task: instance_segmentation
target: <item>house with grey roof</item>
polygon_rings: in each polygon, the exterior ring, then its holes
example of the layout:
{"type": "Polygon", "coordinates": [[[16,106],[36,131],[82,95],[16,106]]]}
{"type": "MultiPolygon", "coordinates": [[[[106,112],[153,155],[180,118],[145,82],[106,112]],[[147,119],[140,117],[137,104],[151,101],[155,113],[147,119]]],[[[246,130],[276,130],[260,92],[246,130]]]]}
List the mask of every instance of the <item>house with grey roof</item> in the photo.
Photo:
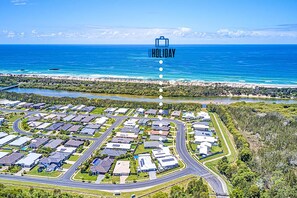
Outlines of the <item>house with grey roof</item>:
{"type": "Polygon", "coordinates": [[[150,140],[153,141],[159,141],[164,142],[168,141],[168,138],[166,136],[158,135],[150,135],[150,140]]]}
{"type": "Polygon", "coordinates": [[[115,160],[109,157],[107,157],[102,160],[98,159],[97,157],[97,160],[100,160],[96,165],[92,165],[90,168],[90,171],[95,175],[99,174],[103,174],[107,173],[110,169],[112,164],[113,164],[114,161],[115,160]]]}
{"type": "Polygon", "coordinates": [[[112,149],[104,148],[106,149],[102,150],[101,154],[104,155],[106,155],[112,157],[117,157],[121,155],[125,155],[127,152],[127,150],[122,150],[112,149]]]}
{"type": "Polygon", "coordinates": [[[145,141],[144,144],[144,148],[159,148],[164,146],[164,144],[162,142],[158,141],[145,141]]]}
{"type": "Polygon", "coordinates": [[[91,112],[92,111],[97,107],[93,106],[89,106],[82,108],[81,111],[86,112],[91,112]]]}
{"type": "Polygon", "coordinates": [[[58,139],[54,139],[50,140],[46,145],[43,146],[45,147],[52,148],[52,149],[56,148],[64,142],[64,140],[58,139]]]}
{"type": "Polygon", "coordinates": [[[195,130],[194,132],[195,136],[213,136],[213,132],[209,131],[205,131],[195,130]]]}
{"type": "Polygon", "coordinates": [[[38,104],[34,104],[32,107],[32,108],[37,109],[41,109],[45,107],[46,103],[36,103],[38,104]]]}
{"type": "Polygon", "coordinates": [[[144,119],[140,119],[138,122],[139,125],[143,126],[147,126],[150,120],[151,119],[147,119],[143,118],[144,119]]]}
{"type": "Polygon", "coordinates": [[[87,128],[96,129],[100,129],[101,125],[99,124],[89,124],[85,127],[87,128]]]}
{"type": "Polygon", "coordinates": [[[79,122],[87,116],[84,115],[79,115],[77,116],[71,120],[74,122],[79,122]]]}
{"type": "Polygon", "coordinates": [[[152,122],[152,126],[168,127],[170,126],[170,122],[165,120],[157,120],[152,122]]]}
{"type": "Polygon", "coordinates": [[[54,131],[58,129],[65,124],[61,122],[57,122],[59,123],[55,123],[45,129],[46,130],[50,131],[54,131]]]}
{"type": "Polygon", "coordinates": [[[0,165],[3,166],[9,166],[13,165],[19,160],[24,157],[24,154],[15,152],[16,153],[12,153],[9,155],[7,155],[1,158],[0,161],[0,165]]]}
{"type": "Polygon", "coordinates": [[[97,117],[95,116],[87,116],[80,121],[84,123],[89,123],[90,122],[97,117]]]}
{"type": "Polygon", "coordinates": [[[81,134],[90,135],[94,135],[94,134],[96,131],[96,129],[87,128],[83,128],[80,132],[81,134]]]}
{"type": "Polygon", "coordinates": [[[146,111],[145,110],[145,114],[150,115],[156,115],[158,110],[154,109],[150,109],[146,111]]]}
{"type": "Polygon", "coordinates": [[[49,157],[45,157],[41,159],[40,159],[39,163],[39,167],[42,168],[46,168],[46,171],[50,172],[54,170],[58,167],[62,166],[63,162],[69,158],[71,154],[71,153],[53,152],[49,157]]]}
{"type": "Polygon", "coordinates": [[[181,111],[173,111],[171,114],[171,116],[176,117],[180,117],[181,113],[181,111]]]}
{"type": "Polygon", "coordinates": [[[116,143],[130,143],[134,141],[134,139],[130,138],[119,138],[115,137],[113,138],[112,138],[111,142],[116,143]]]}
{"type": "Polygon", "coordinates": [[[67,141],[64,145],[66,147],[78,147],[84,144],[84,141],[74,140],[75,139],[71,139],[67,141]]]}
{"type": "Polygon", "coordinates": [[[47,138],[35,138],[37,139],[33,139],[29,145],[29,148],[36,149],[48,142],[50,140],[47,138]]]}
{"type": "Polygon", "coordinates": [[[152,130],[161,131],[169,131],[170,129],[170,127],[164,126],[159,127],[161,126],[152,126],[152,130]]]}
{"type": "Polygon", "coordinates": [[[67,131],[77,133],[79,131],[82,126],[83,125],[74,125],[70,127],[67,131]]]}
{"type": "Polygon", "coordinates": [[[140,129],[138,128],[127,127],[123,127],[121,130],[122,133],[131,133],[138,134],[140,131],[140,129]]]}
{"type": "Polygon", "coordinates": [[[75,115],[69,115],[65,117],[64,116],[63,121],[64,121],[68,122],[72,120],[72,119],[76,117],[75,115]]]}
{"type": "Polygon", "coordinates": [[[72,128],[73,124],[67,123],[65,124],[58,129],[60,131],[67,131],[71,126],[72,128]]]}

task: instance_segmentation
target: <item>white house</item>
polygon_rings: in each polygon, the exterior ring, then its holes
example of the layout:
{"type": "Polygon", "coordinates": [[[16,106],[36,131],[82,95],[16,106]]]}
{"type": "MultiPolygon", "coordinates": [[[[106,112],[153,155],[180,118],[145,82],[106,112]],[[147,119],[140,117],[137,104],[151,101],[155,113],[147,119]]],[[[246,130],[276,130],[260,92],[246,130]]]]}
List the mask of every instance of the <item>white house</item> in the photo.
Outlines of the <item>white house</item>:
{"type": "Polygon", "coordinates": [[[127,120],[125,123],[124,121],[124,126],[125,126],[128,127],[126,126],[131,127],[135,127],[137,123],[138,119],[131,119],[127,120]]]}
{"type": "Polygon", "coordinates": [[[16,163],[16,164],[26,168],[31,168],[36,164],[37,164],[39,160],[42,156],[42,154],[33,153],[29,153],[27,156],[21,159],[17,162],[16,163]]]}
{"type": "Polygon", "coordinates": [[[196,144],[201,144],[203,142],[208,142],[213,145],[214,144],[217,142],[217,139],[213,137],[209,136],[194,136],[195,140],[194,140],[196,144]]]}
{"type": "Polygon", "coordinates": [[[107,143],[106,146],[106,148],[110,149],[114,149],[129,150],[131,148],[131,144],[119,143],[107,143]]]}
{"type": "Polygon", "coordinates": [[[201,124],[193,124],[192,126],[194,130],[207,131],[209,130],[209,126],[208,126],[201,124]]]}
{"type": "Polygon", "coordinates": [[[212,146],[212,144],[208,142],[203,142],[198,146],[197,147],[198,151],[199,149],[199,154],[202,156],[207,156],[209,153],[209,151],[212,146]]]}
{"type": "Polygon", "coordinates": [[[152,155],[154,159],[159,158],[168,157],[166,156],[171,156],[170,150],[169,147],[163,147],[159,149],[153,149],[152,151],[152,155]]]}
{"type": "Polygon", "coordinates": [[[96,124],[98,124],[102,125],[106,123],[109,118],[105,117],[99,117],[101,118],[97,118],[95,121],[96,124]]]}
{"type": "Polygon", "coordinates": [[[177,167],[178,167],[178,160],[173,156],[166,156],[168,157],[159,158],[157,159],[159,163],[160,167],[158,167],[162,170],[166,170],[171,169],[177,167]]]}
{"type": "Polygon", "coordinates": [[[119,109],[115,111],[115,113],[122,114],[126,114],[128,112],[128,108],[119,108],[119,109]]]}
{"type": "Polygon", "coordinates": [[[139,168],[138,166],[139,171],[147,172],[148,171],[152,171],[156,170],[156,166],[154,162],[153,164],[150,154],[139,154],[138,156],[138,160],[139,168]]]}
{"type": "Polygon", "coordinates": [[[185,119],[189,120],[194,119],[196,118],[194,112],[185,112],[184,114],[183,112],[182,118],[185,119]]]}

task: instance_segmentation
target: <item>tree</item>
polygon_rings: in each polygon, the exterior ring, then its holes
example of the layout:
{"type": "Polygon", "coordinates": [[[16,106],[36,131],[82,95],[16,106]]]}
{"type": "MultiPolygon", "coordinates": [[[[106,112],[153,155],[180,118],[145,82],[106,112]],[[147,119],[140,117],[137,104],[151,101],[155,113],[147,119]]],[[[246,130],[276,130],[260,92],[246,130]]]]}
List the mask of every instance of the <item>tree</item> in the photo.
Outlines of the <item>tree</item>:
{"type": "Polygon", "coordinates": [[[238,188],[235,188],[232,192],[230,196],[232,198],[244,198],[244,195],[242,190],[238,188]]]}
{"type": "Polygon", "coordinates": [[[248,191],[248,194],[249,198],[260,198],[260,191],[258,187],[259,186],[253,185],[251,185],[248,191]]]}
{"type": "Polygon", "coordinates": [[[240,151],[239,156],[240,160],[242,160],[244,162],[248,162],[252,159],[252,155],[251,151],[247,148],[244,148],[240,151]]]}

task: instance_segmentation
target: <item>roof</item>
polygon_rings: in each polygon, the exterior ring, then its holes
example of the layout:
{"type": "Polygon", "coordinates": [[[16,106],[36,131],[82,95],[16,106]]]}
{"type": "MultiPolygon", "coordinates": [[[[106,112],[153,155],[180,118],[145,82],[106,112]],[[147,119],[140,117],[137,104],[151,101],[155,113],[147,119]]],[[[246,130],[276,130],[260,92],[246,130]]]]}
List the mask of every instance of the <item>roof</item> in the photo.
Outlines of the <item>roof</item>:
{"type": "Polygon", "coordinates": [[[145,109],[141,108],[138,108],[137,107],[136,112],[143,113],[144,113],[145,109]]]}
{"type": "Polygon", "coordinates": [[[101,161],[96,165],[90,167],[91,172],[96,173],[107,173],[109,170],[111,166],[114,161],[115,160],[110,158],[110,157],[106,157],[108,158],[104,158],[103,160],[99,160],[101,161]]]}
{"type": "Polygon", "coordinates": [[[33,139],[29,145],[30,148],[37,148],[42,145],[46,143],[46,141],[47,143],[49,139],[47,138],[35,138],[37,139],[33,139]]]}
{"type": "Polygon", "coordinates": [[[117,108],[108,108],[103,111],[105,112],[115,112],[117,108]]]}
{"type": "Polygon", "coordinates": [[[181,111],[173,111],[171,114],[171,116],[180,116],[181,115],[181,111]]]}
{"type": "Polygon", "coordinates": [[[130,172],[130,161],[119,161],[121,160],[117,161],[114,169],[113,174],[129,174],[130,172]]]}
{"type": "Polygon", "coordinates": [[[155,114],[153,115],[157,114],[157,110],[155,109],[150,109],[146,111],[145,114],[155,114]]]}
{"type": "Polygon", "coordinates": [[[81,120],[81,122],[86,123],[90,122],[91,121],[95,118],[97,117],[95,116],[87,116],[81,120]]]}
{"type": "MultiPolygon", "coordinates": [[[[35,128],[41,125],[42,124],[44,124],[42,122],[34,121],[29,121],[28,123],[29,127],[35,128]]],[[[38,117],[37,119],[39,119],[38,117]]],[[[35,116],[35,118],[36,118],[36,117],[35,116]]]]}
{"type": "Polygon", "coordinates": [[[78,147],[84,144],[84,141],[82,141],[70,139],[70,140],[67,141],[64,145],[64,146],[77,147],[78,147]]]}
{"type": "Polygon", "coordinates": [[[119,109],[114,112],[116,113],[123,114],[127,113],[128,109],[129,108],[119,108],[119,109]]]}
{"type": "Polygon", "coordinates": [[[87,117],[84,115],[79,115],[72,119],[73,122],[80,122],[83,118],[87,117]]]}
{"type": "Polygon", "coordinates": [[[135,126],[138,120],[139,119],[130,119],[124,122],[125,127],[126,126],[135,126]]]}
{"type": "Polygon", "coordinates": [[[98,129],[102,126],[99,124],[89,124],[85,127],[88,128],[94,129],[98,129]]]}
{"type": "Polygon", "coordinates": [[[121,132],[126,133],[133,133],[138,134],[140,131],[140,129],[138,128],[124,127],[121,129],[121,132]]]}
{"type": "Polygon", "coordinates": [[[159,163],[162,167],[168,167],[178,165],[178,163],[177,159],[173,156],[165,156],[167,157],[159,158],[157,159],[159,163]]]}
{"type": "Polygon", "coordinates": [[[70,127],[67,131],[72,132],[78,132],[79,130],[82,126],[83,125],[74,125],[70,127]]]}
{"type": "Polygon", "coordinates": [[[161,131],[159,130],[164,131],[169,131],[170,129],[170,127],[166,126],[161,126],[163,127],[157,126],[152,126],[152,130],[154,130],[161,131]]]}
{"type": "Polygon", "coordinates": [[[39,129],[44,129],[48,127],[48,126],[52,124],[50,123],[44,123],[40,125],[36,128],[39,129]]]}
{"type": "Polygon", "coordinates": [[[68,123],[64,124],[63,126],[61,126],[59,130],[61,130],[65,131],[69,129],[69,128],[73,126],[72,124],[68,123]]]}
{"type": "Polygon", "coordinates": [[[195,142],[208,142],[213,143],[217,142],[217,139],[213,137],[209,136],[194,136],[195,140],[195,142]]]}
{"type": "Polygon", "coordinates": [[[47,130],[52,131],[56,130],[62,126],[64,125],[64,123],[58,122],[59,123],[54,123],[54,124],[47,128],[47,130]]]}
{"type": "Polygon", "coordinates": [[[92,111],[97,107],[93,106],[88,106],[83,108],[82,107],[81,111],[90,112],[92,111]]]}
{"type": "Polygon", "coordinates": [[[98,124],[102,125],[110,118],[104,117],[99,117],[101,118],[98,118],[94,121],[98,124]]]}
{"type": "Polygon", "coordinates": [[[53,152],[49,157],[45,157],[40,160],[40,163],[43,164],[48,164],[57,163],[55,164],[63,162],[70,154],[68,153],[57,152],[53,152]]]}
{"type": "Polygon", "coordinates": [[[148,132],[149,134],[154,135],[160,135],[167,136],[169,133],[169,131],[160,131],[152,130],[148,132]]]}
{"type": "Polygon", "coordinates": [[[73,115],[69,115],[66,117],[62,119],[65,121],[70,121],[74,118],[76,117],[73,115]]]}
{"type": "Polygon", "coordinates": [[[147,171],[151,170],[156,169],[156,166],[154,162],[153,164],[150,154],[140,154],[138,155],[138,159],[139,169],[142,171],[147,171]]]}
{"type": "Polygon", "coordinates": [[[213,133],[209,131],[205,131],[195,130],[194,132],[195,136],[212,136],[213,134],[213,133]]]}
{"type": "Polygon", "coordinates": [[[0,159],[5,156],[9,154],[9,152],[0,152],[0,159]]]}
{"type": "Polygon", "coordinates": [[[158,148],[163,147],[163,143],[158,141],[145,141],[144,143],[144,147],[147,148],[158,148]]]}
{"type": "Polygon", "coordinates": [[[126,154],[127,150],[120,150],[112,149],[104,148],[106,149],[102,150],[101,154],[103,155],[105,154],[112,157],[115,157],[126,154]]]}
{"type": "Polygon", "coordinates": [[[52,139],[54,140],[50,140],[45,146],[44,144],[44,147],[55,148],[57,147],[64,142],[63,140],[59,139],[52,139]]]}
{"type": "Polygon", "coordinates": [[[0,145],[4,145],[9,142],[12,141],[12,140],[17,138],[17,136],[15,135],[9,135],[7,136],[6,136],[0,139],[0,145]]]}
{"type": "Polygon", "coordinates": [[[166,136],[158,135],[150,135],[150,140],[164,141],[168,140],[167,139],[167,137],[166,136]]]}
{"type": "Polygon", "coordinates": [[[209,129],[209,126],[204,125],[200,124],[193,124],[192,127],[196,129],[209,129]]]}
{"type": "Polygon", "coordinates": [[[164,148],[156,149],[152,150],[153,157],[156,158],[160,158],[164,157],[169,156],[171,155],[169,147],[162,147],[164,148]]]}
{"type": "Polygon", "coordinates": [[[158,113],[160,115],[169,115],[169,110],[164,110],[160,109],[158,113]]]}
{"type": "Polygon", "coordinates": [[[47,115],[44,119],[52,119],[56,117],[56,114],[49,114],[51,115],[47,115]]]}
{"type": "Polygon", "coordinates": [[[81,134],[85,134],[92,135],[95,133],[96,129],[88,128],[83,128],[80,132],[81,134]]]}
{"type": "Polygon", "coordinates": [[[106,146],[106,148],[114,149],[129,150],[131,148],[131,144],[119,143],[107,143],[106,146]]]}
{"type": "Polygon", "coordinates": [[[150,119],[140,119],[138,122],[138,124],[143,125],[147,124],[146,123],[150,121],[150,119]]]}
{"type": "Polygon", "coordinates": [[[134,138],[134,139],[138,137],[138,135],[133,133],[127,133],[117,132],[115,136],[115,137],[130,138],[134,138]]]}
{"type": "Polygon", "coordinates": [[[77,148],[75,147],[66,147],[62,145],[60,146],[55,150],[58,152],[67,153],[71,153],[71,154],[75,152],[77,148]]]}
{"type": "Polygon", "coordinates": [[[29,153],[27,156],[21,159],[17,162],[15,163],[18,164],[25,166],[30,166],[35,163],[37,159],[38,159],[43,155],[41,154],[33,153],[29,153]]]}
{"type": "Polygon", "coordinates": [[[170,122],[165,120],[157,120],[152,122],[152,126],[153,126],[165,127],[163,126],[168,127],[170,126],[170,122]]]}
{"type": "Polygon", "coordinates": [[[0,138],[7,136],[8,134],[4,132],[0,132],[0,138]]]}
{"type": "Polygon", "coordinates": [[[119,138],[113,137],[115,138],[112,138],[111,142],[118,143],[129,143],[134,141],[134,139],[130,138],[119,138]]]}
{"type": "Polygon", "coordinates": [[[9,165],[15,164],[15,162],[16,162],[24,156],[22,153],[12,153],[9,155],[7,155],[1,158],[0,160],[0,164],[9,165]]]}

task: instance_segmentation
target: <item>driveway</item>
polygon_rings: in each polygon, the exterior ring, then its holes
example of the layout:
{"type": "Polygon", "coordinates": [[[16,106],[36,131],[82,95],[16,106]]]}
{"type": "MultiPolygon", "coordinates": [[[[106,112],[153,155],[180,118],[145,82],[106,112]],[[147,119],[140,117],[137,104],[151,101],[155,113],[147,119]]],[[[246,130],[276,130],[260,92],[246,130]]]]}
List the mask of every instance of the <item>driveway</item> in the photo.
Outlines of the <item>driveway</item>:
{"type": "Polygon", "coordinates": [[[129,177],[127,176],[120,176],[120,184],[125,184],[125,180],[129,177]]]}
{"type": "Polygon", "coordinates": [[[150,171],[148,172],[149,176],[149,179],[152,180],[156,179],[157,178],[156,173],[156,171],[150,171]]]}
{"type": "Polygon", "coordinates": [[[104,179],[105,175],[104,174],[100,174],[97,176],[97,180],[95,182],[96,184],[100,184],[103,179],[104,179]]]}

